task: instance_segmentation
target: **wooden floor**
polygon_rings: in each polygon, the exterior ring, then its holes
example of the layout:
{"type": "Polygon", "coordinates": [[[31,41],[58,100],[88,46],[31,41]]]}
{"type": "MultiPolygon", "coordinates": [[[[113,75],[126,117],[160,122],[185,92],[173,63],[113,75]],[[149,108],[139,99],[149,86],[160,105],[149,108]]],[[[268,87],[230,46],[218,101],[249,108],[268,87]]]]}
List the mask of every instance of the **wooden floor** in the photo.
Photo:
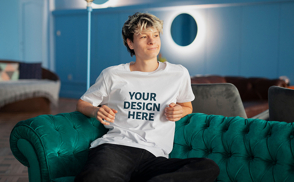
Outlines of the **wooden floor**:
{"type": "MultiPolygon", "coordinates": [[[[0,113],[0,182],[28,182],[28,173],[27,168],[15,159],[10,149],[9,143],[9,139],[10,133],[13,128],[19,121],[31,118],[40,115],[40,113],[0,113]]],[[[75,111],[77,100],[75,99],[70,99],[60,98],[58,107],[52,107],[52,114],[54,115],[60,113],[72,112],[75,111]]]]}

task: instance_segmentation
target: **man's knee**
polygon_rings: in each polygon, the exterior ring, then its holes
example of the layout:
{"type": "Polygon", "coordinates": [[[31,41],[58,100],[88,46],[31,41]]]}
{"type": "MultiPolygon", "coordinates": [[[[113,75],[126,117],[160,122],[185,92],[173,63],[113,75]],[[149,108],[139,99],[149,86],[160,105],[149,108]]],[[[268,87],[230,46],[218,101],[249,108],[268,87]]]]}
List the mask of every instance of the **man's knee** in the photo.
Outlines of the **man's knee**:
{"type": "Polygon", "coordinates": [[[99,170],[92,169],[85,171],[80,174],[77,176],[76,177],[74,182],[93,182],[91,181],[100,182],[111,182],[115,181],[122,182],[124,181],[120,175],[115,173],[115,172],[108,170],[99,170]]]}
{"type": "MultiPolygon", "coordinates": [[[[197,166],[196,168],[201,171],[203,175],[206,175],[207,179],[211,179],[207,181],[214,181],[218,176],[220,172],[219,166],[212,160],[208,158],[200,158],[200,161],[195,161],[193,162],[195,166],[197,166]],[[199,162],[198,164],[196,163],[199,162]]],[[[192,163],[192,168],[194,167],[192,163]]]]}
{"type": "Polygon", "coordinates": [[[80,182],[95,181],[97,177],[97,174],[95,170],[89,170],[89,169],[86,171],[84,171],[76,176],[74,182],[80,182]]]}
{"type": "Polygon", "coordinates": [[[206,162],[208,166],[208,168],[212,171],[212,175],[213,174],[217,177],[219,175],[220,171],[219,167],[213,160],[206,158],[207,162],[206,162]]]}
{"type": "Polygon", "coordinates": [[[204,174],[204,173],[213,178],[218,176],[220,172],[219,166],[212,160],[208,158],[193,158],[189,161],[191,162],[183,168],[184,171],[186,167],[187,168],[191,170],[195,170],[200,172],[204,174]]]}

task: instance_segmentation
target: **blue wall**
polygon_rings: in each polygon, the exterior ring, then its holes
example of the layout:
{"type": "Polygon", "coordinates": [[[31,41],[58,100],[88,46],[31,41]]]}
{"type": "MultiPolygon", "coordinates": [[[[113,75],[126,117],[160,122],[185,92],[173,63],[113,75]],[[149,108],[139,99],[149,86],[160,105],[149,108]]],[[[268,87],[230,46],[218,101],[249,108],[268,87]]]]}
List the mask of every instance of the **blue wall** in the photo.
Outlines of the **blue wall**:
{"type": "Polygon", "coordinates": [[[8,1],[0,1],[0,59],[5,60],[14,60],[26,62],[41,62],[43,67],[48,67],[48,63],[51,56],[48,53],[49,49],[48,30],[48,14],[47,5],[49,0],[10,0],[8,1]]]}
{"type": "Polygon", "coordinates": [[[0,59],[15,60],[19,60],[20,56],[19,37],[19,19],[18,4],[18,0],[11,0],[7,1],[0,1],[0,59]]]}
{"type": "MultiPolygon", "coordinates": [[[[203,74],[229,75],[236,76],[276,78],[283,75],[287,76],[294,82],[294,2],[278,2],[271,3],[266,2],[254,3],[247,3],[204,6],[176,7],[172,6],[166,7],[162,6],[158,7],[154,6],[134,6],[94,10],[92,16],[91,85],[103,69],[109,66],[136,60],[130,57],[126,49],[123,44],[121,36],[121,28],[128,16],[138,11],[147,12],[154,14],[164,21],[165,25],[162,37],[162,46],[161,53],[169,62],[181,64],[188,68],[190,75],[203,74]],[[202,25],[202,33],[198,34],[196,39],[196,43],[191,47],[184,49],[171,42],[168,30],[169,26],[170,18],[179,12],[185,12],[187,11],[194,15],[200,29],[202,25]]],[[[60,10],[54,12],[55,22],[55,31],[60,31],[60,36],[56,36],[56,70],[62,81],[61,97],[80,97],[86,90],[87,36],[87,10],[60,10]]]]}
{"type": "MultiPolygon", "coordinates": [[[[188,68],[191,75],[202,74],[235,75],[250,77],[256,76],[260,77],[275,78],[284,75],[289,77],[293,86],[294,78],[294,1],[272,0],[193,0],[188,1],[170,0],[130,0],[121,2],[120,7],[93,10],[92,25],[91,84],[103,69],[112,65],[134,61],[134,57],[130,57],[122,42],[121,33],[121,28],[128,16],[138,11],[152,13],[164,20],[164,32],[162,36],[162,46],[161,53],[169,62],[181,64],[188,68]],[[172,42],[169,33],[169,27],[170,19],[178,13],[187,11],[194,15],[200,30],[194,45],[183,49],[172,42]],[[183,7],[179,5],[191,5],[183,7]]],[[[55,22],[54,26],[55,56],[49,50],[48,59],[48,65],[56,65],[50,69],[55,70],[62,80],[61,97],[79,97],[86,91],[87,37],[87,12],[83,4],[76,0],[76,5],[68,5],[67,0],[57,0],[56,9],[53,13],[55,22]]],[[[6,59],[21,60],[23,54],[20,40],[28,38],[19,36],[23,34],[20,29],[21,21],[20,6],[21,0],[12,0],[8,1],[0,1],[0,59],[6,59]]],[[[52,41],[48,39],[48,43],[52,41]]]]}

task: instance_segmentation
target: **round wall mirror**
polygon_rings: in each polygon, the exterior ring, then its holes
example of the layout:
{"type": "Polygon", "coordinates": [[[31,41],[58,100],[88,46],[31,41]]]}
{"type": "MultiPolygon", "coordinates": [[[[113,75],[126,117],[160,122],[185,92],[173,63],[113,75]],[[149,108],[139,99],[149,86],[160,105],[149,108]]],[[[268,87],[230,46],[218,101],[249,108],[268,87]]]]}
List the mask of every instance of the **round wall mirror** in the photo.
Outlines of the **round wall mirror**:
{"type": "Polygon", "coordinates": [[[192,43],[195,39],[197,34],[197,24],[194,18],[190,15],[186,13],[181,13],[183,14],[179,14],[173,21],[171,27],[171,35],[175,43],[181,46],[187,46],[192,43]]]}

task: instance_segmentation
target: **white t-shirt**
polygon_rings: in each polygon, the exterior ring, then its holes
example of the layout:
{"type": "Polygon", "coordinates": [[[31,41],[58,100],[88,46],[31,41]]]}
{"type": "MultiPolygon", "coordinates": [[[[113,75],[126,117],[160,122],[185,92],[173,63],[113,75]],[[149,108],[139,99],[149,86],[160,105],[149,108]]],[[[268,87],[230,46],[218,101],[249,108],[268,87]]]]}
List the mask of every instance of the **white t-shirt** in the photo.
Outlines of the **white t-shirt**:
{"type": "Polygon", "coordinates": [[[111,108],[117,110],[115,121],[109,125],[104,126],[110,130],[104,136],[93,141],[90,148],[93,148],[101,144],[106,143],[122,145],[140,148],[147,150],[156,156],[168,157],[168,154],[172,151],[174,137],[175,123],[166,119],[164,109],[171,103],[181,103],[193,101],[195,99],[191,86],[190,76],[187,69],[180,65],[172,64],[167,62],[163,63],[159,62],[159,66],[155,71],[151,72],[130,71],[130,63],[110,67],[103,70],[93,86],[91,86],[81,99],[94,105],[92,106],[105,105],[111,108]]]}

